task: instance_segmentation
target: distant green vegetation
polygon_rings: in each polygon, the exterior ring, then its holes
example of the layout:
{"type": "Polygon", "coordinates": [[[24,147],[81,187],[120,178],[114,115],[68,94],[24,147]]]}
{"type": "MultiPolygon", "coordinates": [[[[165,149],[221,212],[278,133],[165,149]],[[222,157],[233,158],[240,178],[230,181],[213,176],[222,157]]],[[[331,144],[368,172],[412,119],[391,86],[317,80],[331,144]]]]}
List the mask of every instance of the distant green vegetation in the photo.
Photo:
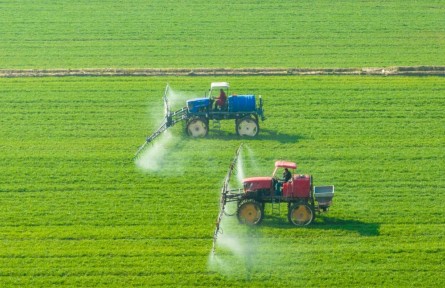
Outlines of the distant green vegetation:
{"type": "MultiPolygon", "coordinates": [[[[441,77],[231,77],[223,79],[207,77],[134,78],[116,77],[16,78],[0,79],[0,283],[4,286],[103,286],[107,287],[154,286],[291,287],[297,285],[318,287],[445,286],[444,212],[445,116],[445,78],[441,77]],[[221,184],[235,150],[242,141],[246,147],[242,154],[245,176],[271,175],[274,160],[284,159],[298,162],[298,172],[312,174],[316,185],[335,184],[336,194],[331,212],[317,219],[312,227],[297,229],[287,223],[284,204],[279,215],[272,215],[269,207],[262,227],[250,229],[234,224],[225,231],[236,231],[244,250],[240,257],[219,246],[217,252],[223,264],[212,266],[209,258],[221,184]],[[236,136],[232,121],[224,122],[221,131],[212,130],[206,139],[190,139],[184,135],[180,123],[171,129],[172,139],[158,171],[140,171],[131,159],[137,148],[157,126],[162,116],[162,94],[166,83],[186,97],[202,96],[211,81],[229,80],[234,93],[252,93],[263,96],[267,120],[260,123],[260,136],[255,139],[241,139],[236,136]]],[[[60,8],[63,14],[72,13],[87,19],[71,7],[60,8]]],[[[100,56],[96,46],[96,65],[112,59],[100,56]]],[[[55,39],[62,37],[61,29],[49,34],[55,39]]],[[[37,43],[43,32],[35,25],[37,43]]],[[[183,12],[195,17],[197,12],[184,8],[183,12]]],[[[106,24],[94,31],[106,31],[106,24]]],[[[184,102],[176,101],[173,106],[180,107],[184,102]]],[[[77,53],[83,49],[59,53],[77,53]]],[[[98,36],[83,33],[85,38],[98,36]]],[[[231,12],[221,16],[232,17],[231,12]]],[[[46,65],[57,66],[55,61],[46,65]]]]}
{"type": "Polygon", "coordinates": [[[186,67],[223,67],[227,68],[250,67],[370,67],[416,65],[445,65],[445,0],[408,1],[402,0],[378,1],[361,1],[349,0],[332,2],[323,0],[307,1],[284,0],[280,1],[203,1],[195,0],[183,2],[169,0],[163,1],[99,1],[95,0],[67,1],[36,1],[0,1],[0,69],[56,68],[163,67],[181,68],[186,67]]]}

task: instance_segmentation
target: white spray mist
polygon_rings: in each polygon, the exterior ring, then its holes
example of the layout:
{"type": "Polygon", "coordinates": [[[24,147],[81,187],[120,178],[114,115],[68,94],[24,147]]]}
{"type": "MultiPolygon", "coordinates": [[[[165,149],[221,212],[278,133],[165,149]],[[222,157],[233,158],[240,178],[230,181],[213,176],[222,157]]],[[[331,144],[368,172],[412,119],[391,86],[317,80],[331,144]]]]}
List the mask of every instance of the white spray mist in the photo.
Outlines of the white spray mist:
{"type": "Polygon", "coordinates": [[[239,278],[250,280],[254,265],[254,261],[251,260],[256,258],[258,247],[256,240],[249,235],[248,230],[251,227],[240,226],[237,221],[236,217],[223,217],[221,224],[221,234],[218,235],[217,244],[217,249],[215,253],[210,253],[209,258],[209,269],[213,270],[230,277],[239,278]]]}
{"type": "Polygon", "coordinates": [[[164,161],[164,158],[167,153],[169,148],[167,144],[172,142],[174,139],[172,135],[169,131],[165,131],[159,138],[147,147],[140,157],[135,160],[135,163],[137,167],[145,171],[157,171],[161,169],[164,161]]]}
{"type": "Polygon", "coordinates": [[[180,91],[175,90],[170,87],[168,90],[167,96],[170,106],[173,110],[186,106],[186,101],[191,99],[201,97],[196,94],[197,93],[192,93],[180,91]]]}
{"type": "MultiPolygon", "coordinates": [[[[169,129],[157,137],[152,143],[148,144],[148,146],[139,158],[135,162],[137,167],[145,171],[159,171],[163,166],[165,157],[171,147],[177,140],[171,133],[169,129]]],[[[170,86],[167,92],[168,103],[173,112],[177,109],[185,106],[187,99],[196,98],[196,95],[173,90],[170,86]]],[[[152,115],[151,123],[154,123],[153,131],[160,126],[166,119],[164,114],[160,114],[159,111],[164,111],[162,104],[155,105],[149,106],[149,115],[152,115]]],[[[179,171],[183,170],[176,164],[175,169],[179,171]]]]}
{"type": "Polygon", "coordinates": [[[244,151],[241,150],[238,157],[237,162],[236,172],[237,180],[239,187],[242,187],[242,182],[245,177],[244,168],[243,154],[242,152],[244,151]]]}
{"type": "Polygon", "coordinates": [[[247,145],[244,145],[243,147],[247,152],[247,156],[249,160],[249,171],[254,174],[256,175],[260,173],[261,173],[261,169],[260,169],[257,161],[253,150],[247,145]]]}
{"type": "MultiPolygon", "coordinates": [[[[215,253],[210,253],[209,258],[209,268],[231,277],[240,278],[244,278],[250,280],[255,263],[252,259],[256,259],[259,247],[259,238],[257,227],[251,227],[243,225],[239,225],[236,215],[236,203],[232,202],[226,205],[225,209],[226,213],[223,217],[220,224],[221,232],[218,236],[216,244],[217,248],[215,253]],[[232,217],[226,215],[231,213],[232,217]]],[[[242,187],[242,181],[245,177],[245,162],[243,158],[243,152],[245,145],[240,152],[236,166],[236,187],[242,187]]]]}

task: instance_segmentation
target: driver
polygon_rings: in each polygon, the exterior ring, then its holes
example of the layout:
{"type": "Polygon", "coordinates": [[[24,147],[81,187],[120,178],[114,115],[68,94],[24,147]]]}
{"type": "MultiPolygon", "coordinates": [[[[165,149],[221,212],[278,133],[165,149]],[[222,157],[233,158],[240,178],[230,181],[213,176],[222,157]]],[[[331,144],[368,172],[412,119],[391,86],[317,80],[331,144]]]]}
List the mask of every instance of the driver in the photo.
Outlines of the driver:
{"type": "Polygon", "coordinates": [[[282,192],[283,183],[288,182],[290,179],[291,181],[292,176],[291,172],[287,169],[289,168],[285,168],[282,175],[283,177],[282,179],[278,179],[274,180],[275,184],[274,183],[275,189],[275,195],[280,195],[282,192]]]}
{"type": "Polygon", "coordinates": [[[285,168],[283,172],[283,182],[289,182],[287,181],[291,180],[292,176],[290,170],[289,172],[288,168],[285,168]]]}
{"type": "Polygon", "coordinates": [[[219,97],[215,99],[215,105],[214,109],[217,110],[219,108],[221,110],[225,104],[227,97],[223,89],[220,89],[220,93],[219,97]]]}

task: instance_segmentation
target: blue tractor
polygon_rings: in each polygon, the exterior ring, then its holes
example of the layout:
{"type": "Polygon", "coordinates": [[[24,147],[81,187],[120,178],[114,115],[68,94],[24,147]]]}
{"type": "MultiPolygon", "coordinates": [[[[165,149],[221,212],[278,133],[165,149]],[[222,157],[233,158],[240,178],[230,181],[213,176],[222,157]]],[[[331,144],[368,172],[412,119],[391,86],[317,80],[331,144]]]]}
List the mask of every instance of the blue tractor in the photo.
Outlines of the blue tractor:
{"type": "Polygon", "coordinates": [[[255,96],[251,94],[241,95],[229,95],[229,83],[225,82],[213,82],[204,97],[191,99],[186,101],[186,106],[176,111],[171,112],[169,103],[167,97],[169,85],[166,86],[163,99],[164,101],[165,119],[161,126],[151,135],[146,138],[146,142],[138,149],[136,156],[142,151],[145,145],[151,142],[170,127],[181,121],[185,121],[185,129],[187,134],[192,137],[204,137],[208,134],[210,120],[215,128],[219,128],[221,120],[234,120],[236,133],[241,136],[254,137],[259,133],[259,120],[265,121],[262,96],[258,96],[258,102],[255,96]]]}

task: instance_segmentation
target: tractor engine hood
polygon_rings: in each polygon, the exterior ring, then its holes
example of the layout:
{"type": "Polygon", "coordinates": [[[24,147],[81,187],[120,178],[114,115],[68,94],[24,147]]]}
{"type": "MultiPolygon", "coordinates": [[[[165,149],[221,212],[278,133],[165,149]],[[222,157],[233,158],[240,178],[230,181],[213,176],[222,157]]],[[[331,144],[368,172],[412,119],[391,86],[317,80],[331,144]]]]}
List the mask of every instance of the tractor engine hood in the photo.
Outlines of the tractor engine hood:
{"type": "Polygon", "coordinates": [[[252,178],[247,178],[243,180],[243,187],[245,192],[255,191],[260,190],[268,190],[272,189],[273,185],[272,177],[250,177],[252,178]]]}

